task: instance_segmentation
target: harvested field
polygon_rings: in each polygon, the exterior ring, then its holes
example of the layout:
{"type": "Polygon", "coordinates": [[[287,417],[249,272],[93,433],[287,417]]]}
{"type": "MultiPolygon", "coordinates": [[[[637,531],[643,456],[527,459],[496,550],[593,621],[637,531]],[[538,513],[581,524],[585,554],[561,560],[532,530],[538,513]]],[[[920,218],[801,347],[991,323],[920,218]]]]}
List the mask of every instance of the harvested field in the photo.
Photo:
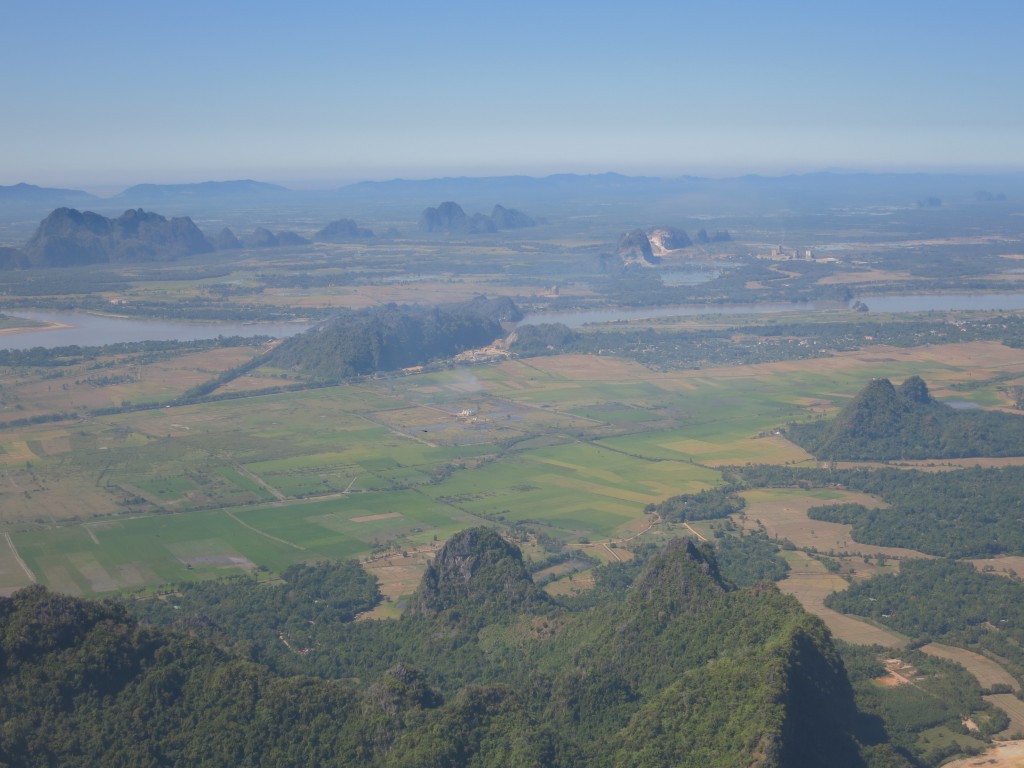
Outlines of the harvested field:
{"type": "Polygon", "coordinates": [[[576,574],[571,574],[557,581],[551,583],[544,587],[544,591],[553,596],[571,596],[579,594],[593,587],[595,583],[592,571],[586,571],[576,574]]]}
{"type": "Polygon", "coordinates": [[[996,744],[982,754],[953,761],[944,764],[943,768],[1021,768],[1024,764],[1024,741],[1015,741],[996,744]]]}
{"type": "Polygon", "coordinates": [[[434,544],[407,551],[405,554],[397,553],[374,557],[363,561],[363,568],[378,578],[380,591],[387,598],[372,611],[362,614],[359,619],[373,619],[396,618],[398,614],[397,606],[400,601],[412,595],[417,588],[424,572],[439,548],[440,544],[434,544]]]}
{"type": "Polygon", "coordinates": [[[756,528],[759,521],[765,527],[769,536],[788,539],[801,548],[811,548],[821,551],[834,551],[845,555],[868,556],[882,555],[893,558],[918,558],[927,557],[916,551],[903,548],[878,546],[858,543],[851,538],[851,525],[812,520],[807,517],[807,510],[813,506],[843,503],[860,503],[870,507],[886,507],[886,503],[867,494],[829,489],[806,492],[793,489],[756,489],[741,494],[748,502],[744,511],[746,520],[737,522],[747,528],[756,528]]]}
{"type": "Polygon", "coordinates": [[[984,572],[989,572],[1001,575],[1012,576],[1019,576],[1024,575],[1024,556],[1005,556],[1001,557],[986,559],[976,559],[971,561],[978,570],[984,572]]]}
{"type": "Polygon", "coordinates": [[[994,685],[1000,684],[1009,685],[1013,691],[1020,690],[1020,686],[1016,679],[997,663],[986,657],[968,650],[936,643],[931,643],[920,648],[923,652],[958,663],[970,672],[978,681],[982,688],[990,688],[994,685]]]}
{"type": "MultiPolygon", "coordinates": [[[[1009,725],[1001,734],[997,734],[997,738],[1005,738],[1019,734],[1024,734],[1024,703],[1015,694],[992,694],[983,698],[1006,712],[1010,719],[1009,725]]],[[[1018,765],[1024,765],[1024,754],[1021,761],[1018,765]]]]}
{"type": "Polygon", "coordinates": [[[847,582],[837,575],[828,573],[822,564],[804,553],[789,553],[791,569],[789,575],[778,584],[781,590],[796,597],[807,611],[820,617],[836,637],[851,643],[866,645],[875,644],[888,647],[903,647],[907,639],[901,635],[873,625],[859,619],[839,613],[824,606],[824,599],[833,592],[846,589],[847,582]]]}

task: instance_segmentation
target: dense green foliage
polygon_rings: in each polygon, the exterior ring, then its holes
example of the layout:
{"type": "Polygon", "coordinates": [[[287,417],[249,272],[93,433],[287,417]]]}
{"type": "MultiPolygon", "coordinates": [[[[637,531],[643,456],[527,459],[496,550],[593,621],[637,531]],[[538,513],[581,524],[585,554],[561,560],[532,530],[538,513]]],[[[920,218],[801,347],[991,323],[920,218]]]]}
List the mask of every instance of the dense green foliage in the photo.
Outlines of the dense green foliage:
{"type": "Polygon", "coordinates": [[[0,761],[8,765],[167,765],[566,766],[863,766],[850,684],[822,624],[769,584],[736,592],[726,588],[708,551],[681,541],[650,557],[630,588],[593,607],[558,607],[527,588],[519,551],[480,529],[455,536],[455,546],[442,552],[433,578],[424,578],[416,611],[395,622],[345,622],[352,609],[339,607],[334,592],[362,594],[369,583],[348,566],[307,566],[289,572],[286,585],[230,584],[181,595],[177,612],[206,615],[224,597],[253,599],[253,618],[239,618],[229,606],[217,647],[200,638],[138,625],[118,606],[57,596],[36,587],[0,601],[0,761]],[[264,620],[289,629],[301,615],[336,628],[331,647],[291,650],[299,665],[312,656],[339,655],[333,680],[288,676],[234,655],[243,644],[232,633],[259,633],[264,620]],[[317,593],[329,605],[323,609],[306,598],[317,593]],[[343,582],[347,575],[361,586],[350,591],[343,582]]]}
{"type": "Polygon", "coordinates": [[[788,435],[792,440],[821,460],[875,460],[1013,456],[1024,455],[1024,416],[981,410],[958,410],[933,400],[921,378],[913,376],[897,388],[884,378],[873,380],[829,422],[816,422],[789,425],[788,435]]]}
{"type": "Polygon", "coordinates": [[[938,726],[945,726],[955,732],[963,731],[962,719],[971,715],[982,730],[979,736],[987,737],[1007,727],[1006,714],[984,701],[977,680],[960,665],[914,650],[901,650],[898,654],[900,662],[909,665],[913,671],[903,670],[913,678],[913,683],[891,686],[880,685],[877,681],[886,672],[881,661],[892,657],[893,649],[838,643],[866,728],[885,729],[889,744],[914,757],[922,765],[935,765],[958,752],[955,744],[934,745],[920,738],[921,731],[938,726]]]}
{"type": "Polygon", "coordinates": [[[730,488],[711,488],[694,494],[684,494],[670,497],[648,509],[655,512],[667,520],[677,522],[715,519],[721,519],[742,511],[747,503],[743,498],[732,493],[730,488]]]}
{"type": "MultiPolygon", "coordinates": [[[[981,340],[999,340],[1009,345],[1024,344],[1024,317],[996,316],[955,321],[897,317],[884,320],[781,322],[695,330],[661,330],[645,327],[574,331],[559,323],[520,327],[510,349],[524,356],[566,353],[614,355],[630,358],[657,370],[695,369],[720,365],[742,365],[751,363],[828,357],[837,351],[846,351],[881,345],[908,347],[940,343],[959,343],[981,340]]],[[[656,285],[645,285],[635,302],[643,304],[658,293],[656,285]]],[[[671,297],[649,303],[673,303],[671,297]]],[[[676,296],[674,303],[685,302],[689,298],[676,296]]]]}
{"type": "Polygon", "coordinates": [[[376,580],[354,561],[344,561],[337,563],[320,563],[314,566],[294,565],[282,572],[281,583],[262,583],[252,576],[240,576],[221,581],[187,582],[179,585],[177,593],[162,599],[138,600],[132,606],[132,611],[145,621],[173,627],[226,644],[238,643],[237,650],[252,658],[286,668],[296,649],[306,649],[336,640],[340,626],[350,621],[359,613],[369,610],[381,600],[376,580]]]}
{"type": "Polygon", "coordinates": [[[741,588],[750,587],[760,582],[775,582],[785,577],[789,569],[788,563],[778,554],[779,547],[762,532],[756,531],[747,535],[732,536],[727,535],[714,539],[715,555],[724,578],[741,588]]]}
{"type": "Polygon", "coordinates": [[[1011,662],[1019,677],[1024,673],[1024,586],[1016,580],[997,575],[978,572],[971,564],[941,559],[902,562],[899,575],[877,576],[865,582],[856,582],[846,591],[833,594],[825,601],[828,606],[842,612],[866,617],[923,641],[937,639],[992,652],[1011,662]]]}
{"type": "Polygon", "coordinates": [[[878,496],[888,504],[887,508],[869,509],[861,505],[848,504],[813,507],[807,512],[811,518],[852,525],[853,539],[863,543],[911,548],[932,555],[951,557],[988,557],[1004,554],[1024,554],[1024,529],[1019,522],[1024,515],[1021,505],[1020,490],[1024,485],[1024,467],[985,468],[977,467],[938,473],[893,469],[825,470],[760,465],[735,469],[736,476],[752,486],[771,487],[837,485],[878,496]]]}
{"type": "Polygon", "coordinates": [[[503,335],[501,320],[518,318],[518,309],[507,299],[489,300],[481,299],[463,304],[432,308],[388,306],[344,313],[321,326],[286,340],[263,360],[268,365],[300,371],[319,381],[336,382],[350,377],[420,365],[435,359],[450,357],[464,350],[489,344],[503,335]]]}

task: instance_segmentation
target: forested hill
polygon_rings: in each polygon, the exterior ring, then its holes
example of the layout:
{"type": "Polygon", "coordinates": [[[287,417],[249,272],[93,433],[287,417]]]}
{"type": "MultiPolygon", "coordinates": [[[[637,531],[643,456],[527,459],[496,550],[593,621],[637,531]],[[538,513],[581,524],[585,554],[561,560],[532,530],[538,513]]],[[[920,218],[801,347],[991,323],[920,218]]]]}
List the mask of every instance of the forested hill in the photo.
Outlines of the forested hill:
{"type": "MultiPolygon", "coordinates": [[[[347,567],[307,566],[286,576],[296,582],[258,588],[269,593],[254,621],[228,621],[225,609],[246,577],[214,587],[205,597],[187,595],[178,610],[167,606],[177,629],[138,624],[119,605],[58,596],[36,586],[0,601],[0,765],[94,765],[475,767],[656,766],[865,767],[849,681],[821,622],[771,585],[732,591],[724,585],[708,552],[681,541],[652,556],[629,590],[604,590],[596,608],[561,605],[531,588],[518,550],[487,528],[457,534],[438,556],[439,566],[422,582],[418,610],[396,621],[347,621],[342,610],[326,620],[289,621],[291,611],[310,611],[310,594],[331,605],[333,590],[364,601],[366,581],[347,567]],[[247,658],[255,654],[244,633],[265,631],[267,621],[278,628],[272,664],[324,662],[316,677],[290,676],[247,658]],[[182,631],[220,623],[218,646],[182,631]],[[304,623],[309,648],[295,648],[295,634],[304,623]],[[359,585],[353,592],[336,581],[348,572],[359,585]]],[[[883,745],[869,751],[885,759],[872,765],[909,766],[883,745]]]]}
{"type": "Polygon", "coordinates": [[[522,316],[514,303],[506,298],[488,299],[480,297],[470,302],[432,307],[389,305],[344,313],[316,328],[288,339],[264,359],[266,365],[300,371],[322,382],[336,382],[350,377],[420,365],[492,343],[504,335],[501,322],[518,320],[522,316]]]}
{"type": "Polygon", "coordinates": [[[164,261],[212,251],[213,247],[190,219],[186,217],[167,219],[161,215],[140,209],[127,211],[116,219],[110,219],[96,213],[59,207],[43,220],[23,250],[27,262],[21,266],[40,267],[63,267],[102,263],[113,263],[143,261],[164,261]]]}
{"type": "Polygon", "coordinates": [[[934,400],[921,377],[913,376],[897,388],[887,378],[874,379],[830,421],[789,425],[789,438],[820,460],[876,460],[1024,456],[1024,415],[978,410],[958,410],[934,400]]]}

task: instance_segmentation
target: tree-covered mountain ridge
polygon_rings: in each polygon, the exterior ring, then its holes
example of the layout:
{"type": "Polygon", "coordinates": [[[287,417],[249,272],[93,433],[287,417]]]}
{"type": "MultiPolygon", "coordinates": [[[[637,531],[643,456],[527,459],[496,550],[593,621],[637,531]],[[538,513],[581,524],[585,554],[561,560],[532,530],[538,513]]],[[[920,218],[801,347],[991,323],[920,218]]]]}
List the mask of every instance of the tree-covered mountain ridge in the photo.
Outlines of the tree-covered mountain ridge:
{"type": "Polygon", "coordinates": [[[466,350],[485,346],[504,336],[501,322],[521,320],[521,312],[507,296],[490,299],[481,296],[471,301],[430,307],[389,305],[342,313],[317,327],[287,339],[264,359],[264,364],[299,371],[319,381],[334,382],[355,376],[422,365],[434,359],[447,358],[466,350]]]}
{"type": "MultiPolygon", "coordinates": [[[[138,622],[120,604],[91,602],[32,587],[0,601],[0,763],[10,766],[60,765],[335,766],[865,766],[850,685],[824,625],[770,584],[740,591],[726,587],[708,550],[680,541],[653,555],[631,588],[588,609],[561,605],[534,588],[522,568],[522,554],[491,529],[479,528],[459,533],[441,550],[435,570],[421,583],[417,610],[396,621],[336,622],[333,643],[292,657],[298,664],[317,653],[352,662],[329,677],[287,675],[238,655],[237,647],[213,643],[181,630],[138,622]]],[[[331,584],[344,569],[323,580],[311,568],[289,575],[311,589],[331,584]]],[[[271,599],[286,613],[290,601],[271,599]]],[[[907,765],[896,754],[891,765],[907,765]]]]}
{"type": "Polygon", "coordinates": [[[821,460],[881,460],[1024,456],[1024,415],[976,409],[959,410],[935,400],[920,377],[913,375],[896,388],[887,378],[872,379],[831,421],[793,424],[787,429],[790,439],[821,460]]]}
{"type": "Polygon", "coordinates": [[[21,259],[4,266],[25,267],[63,267],[93,264],[141,261],[165,261],[213,251],[213,247],[189,217],[167,218],[140,208],[127,210],[121,216],[111,219],[90,211],[83,212],[72,208],[57,208],[46,217],[26,244],[21,259]]]}

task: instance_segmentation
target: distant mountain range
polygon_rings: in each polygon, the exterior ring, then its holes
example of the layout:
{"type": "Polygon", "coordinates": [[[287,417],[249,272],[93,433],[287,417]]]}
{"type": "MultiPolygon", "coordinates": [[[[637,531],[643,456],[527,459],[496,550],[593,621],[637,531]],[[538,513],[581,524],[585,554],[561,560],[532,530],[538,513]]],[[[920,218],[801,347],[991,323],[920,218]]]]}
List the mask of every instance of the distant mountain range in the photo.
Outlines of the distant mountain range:
{"type": "Polygon", "coordinates": [[[1024,193],[1024,173],[991,174],[867,173],[820,172],[779,176],[748,175],[728,178],[628,176],[616,173],[590,174],[556,174],[543,177],[518,176],[450,177],[415,180],[362,181],[333,190],[316,192],[292,190],[279,185],[251,180],[211,181],[187,184],[138,184],[112,197],[100,198],[80,190],[47,188],[24,183],[0,187],[0,204],[65,200],[115,202],[134,207],[136,202],[199,201],[232,198],[345,198],[442,200],[460,198],[476,204],[479,199],[504,199],[515,200],[571,195],[604,196],[644,196],[704,192],[763,192],[799,196],[821,195],[854,198],[898,199],[910,204],[951,195],[978,202],[999,203],[1024,193]]]}
{"type": "Polygon", "coordinates": [[[67,203],[84,204],[100,199],[95,196],[80,190],[41,187],[24,183],[20,183],[10,186],[0,186],[0,205],[24,203],[43,204],[52,207],[67,203]]]}
{"type": "Polygon", "coordinates": [[[282,186],[250,180],[235,180],[231,181],[210,181],[198,183],[165,185],[153,184],[141,184],[130,187],[109,200],[123,200],[130,203],[143,202],[152,203],[186,198],[201,201],[226,197],[247,197],[265,198],[289,194],[292,191],[282,186]]]}

